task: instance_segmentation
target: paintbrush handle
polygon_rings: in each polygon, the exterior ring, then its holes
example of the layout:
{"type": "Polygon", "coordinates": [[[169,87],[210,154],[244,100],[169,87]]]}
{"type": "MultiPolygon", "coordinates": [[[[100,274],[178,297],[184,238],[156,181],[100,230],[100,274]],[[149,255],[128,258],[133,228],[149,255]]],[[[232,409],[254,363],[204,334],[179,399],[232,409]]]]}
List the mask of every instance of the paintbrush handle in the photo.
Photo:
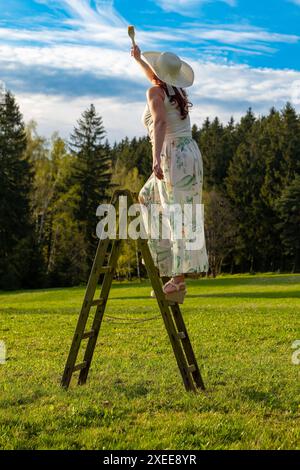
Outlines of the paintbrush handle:
{"type": "Polygon", "coordinates": [[[128,27],[128,34],[132,41],[132,43],[134,47],[136,46],[135,39],[135,30],[133,26],[132,27],[128,27]]]}

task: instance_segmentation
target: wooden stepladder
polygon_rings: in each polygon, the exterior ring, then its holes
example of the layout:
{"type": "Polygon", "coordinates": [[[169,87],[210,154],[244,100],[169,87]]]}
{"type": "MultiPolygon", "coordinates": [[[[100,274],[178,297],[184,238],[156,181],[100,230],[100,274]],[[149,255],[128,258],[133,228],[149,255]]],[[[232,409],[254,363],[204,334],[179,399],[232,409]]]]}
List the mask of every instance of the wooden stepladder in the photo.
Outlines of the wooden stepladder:
{"type": "MultiPolygon", "coordinates": [[[[79,371],[78,385],[86,383],[87,378],[104,314],[120,251],[121,240],[118,236],[118,228],[116,238],[111,240],[108,238],[99,240],[95,257],[88,281],[82,306],[61,382],[62,387],[68,388],[74,372],[79,371]],[[81,342],[87,340],[83,361],[76,364],[81,342]],[[86,332],[86,327],[92,306],[96,307],[91,329],[86,332]],[[99,278],[104,273],[99,298],[94,298],[99,278]],[[108,265],[103,264],[108,256],[108,265]],[[111,250],[107,250],[111,244],[111,250]]],[[[186,390],[195,392],[199,389],[205,390],[204,385],[179,305],[166,300],[162,288],[162,281],[166,282],[167,278],[160,279],[157,268],[154,264],[146,239],[138,238],[137,243],[145,264],[156,298],[175,356],[186,390]]],[[[137,202],[137,195],[128,190],[116,190],[112,196],[111,203],[115,208],[118,216],[119,204],[119,196],[127,196],[128,206],[137,202]]]]}

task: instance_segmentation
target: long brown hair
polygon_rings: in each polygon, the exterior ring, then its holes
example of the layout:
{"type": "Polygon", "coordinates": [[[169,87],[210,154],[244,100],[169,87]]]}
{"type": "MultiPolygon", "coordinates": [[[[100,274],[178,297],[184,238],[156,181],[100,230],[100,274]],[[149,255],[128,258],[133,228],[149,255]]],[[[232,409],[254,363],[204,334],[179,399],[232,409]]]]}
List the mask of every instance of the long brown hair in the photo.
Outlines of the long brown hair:
{"type": "Polygon", "coordinates": [[[184,97],[184,99],[181,95],[177,87],[173,86],[175,93],[175,95],[169,95],[168,89],[166,83],[161,80],[154,74],[153,79],[154,82],[159,86],[164,89],[171,103],[176,103],[176,107],[180,110],[181,118],[183,120],[188,116],[189,110],[193,105],[192,103],[188,101],[188,97],[186,91],[182,88],[180,88],[181,91],[184,97]]]}

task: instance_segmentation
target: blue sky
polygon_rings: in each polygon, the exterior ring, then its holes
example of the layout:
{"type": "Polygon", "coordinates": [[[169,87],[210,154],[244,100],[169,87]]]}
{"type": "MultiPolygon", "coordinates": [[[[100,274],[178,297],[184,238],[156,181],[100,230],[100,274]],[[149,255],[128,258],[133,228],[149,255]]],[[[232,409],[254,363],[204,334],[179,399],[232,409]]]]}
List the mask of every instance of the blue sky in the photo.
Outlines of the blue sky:
{"type": "Polygon", "coordinates": [[[187,90],[194,106],[191,112],[191,121],[200,125],[208,115],[211,119],[218,115],[225,123],[232,115],[237,121],[250,105],[256,114],[266,113],[272,105],[280,109],[288,99],[300,111],[300,0],[138,0],[27,0],[0,0],[0,78],[16,96],[26,120],[35,119],[38,123],[39,132],[49,137],[56,129],[66,138],[82,112],[92,101],[103,118],[109,141],[119,140],[126,135],[130,137],[143,135],[147,132],[140,121],[145,102],[145,93],[149,84],[138,65],[130,56],[130,41],[127,35],[127,24],[136,26],[137,42],[142,50],[173,51],[191,64],[195,72],[195,85],[187,90]]]}

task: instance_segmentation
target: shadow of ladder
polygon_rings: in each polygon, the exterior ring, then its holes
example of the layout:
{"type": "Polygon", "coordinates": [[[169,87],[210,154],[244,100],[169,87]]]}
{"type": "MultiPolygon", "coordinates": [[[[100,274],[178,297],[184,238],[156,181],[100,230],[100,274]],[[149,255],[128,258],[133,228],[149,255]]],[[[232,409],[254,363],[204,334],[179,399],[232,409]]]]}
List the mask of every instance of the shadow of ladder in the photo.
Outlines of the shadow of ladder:
{"type": "MultiPolygon", "coordinates": [[[[89,278],[81,310],[61,381],[61,387],[68,388],[73,375],[77,371],[79,371],[78,384],[85,384],[87,379],[105,310],[119,255],[122,240],[118,237],[119,231],[117,226],[117,233],[115,239],[106,238],[99,241],[89,278]],[[87,341],[83,361],[76,363],[82,341],[87,341]],[[86,331],[86,325],[94,305],[96,309],[93,319],[91,330],[86,331]],[[98,282],[101,274],[104,274],[99,298],[94,298],[98,282]],[[108,254],[108,264],[104,265],[105,259],[108,254]],[[111,244],[111,250],[107,250],[111,244]]],[[[160,278],[149,249],[147,239],[138,238],[137,244],[143,258],[156,298],[173,350],[186,390],[195,392],[199,389],[205,389],[196,359],[179,305],[166,300],[162,287],[162,281],[166,282],[169,278],[160,278]]],[[[115,190],[110,203],[115,206],[118,222],[119,204],[119,196],[127,196],[128,207],[132,204],[137,202],[137,194],[127,190],[115,190]]]]}

